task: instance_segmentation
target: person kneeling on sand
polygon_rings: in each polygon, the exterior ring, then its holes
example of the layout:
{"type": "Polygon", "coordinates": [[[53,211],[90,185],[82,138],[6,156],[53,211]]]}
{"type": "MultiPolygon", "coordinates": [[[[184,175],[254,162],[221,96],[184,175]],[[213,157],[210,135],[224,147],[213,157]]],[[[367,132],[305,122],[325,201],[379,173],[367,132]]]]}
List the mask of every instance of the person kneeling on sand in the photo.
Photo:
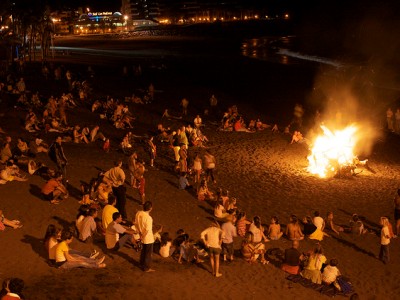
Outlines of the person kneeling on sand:
{"type": "Polygon", "coordinates": [[[14,228],[12,229],[17,229],[22,227],[23,226],[19,220],[10,220],[5,217],[2,210],[0,208],[0,229],[1,231],[5,229],[5,226],[8,226],[14,228]]]}
{"type": "Polygon", "coordinates": [[[66,188],[62,183],[62,174],[58,172],[57,172],[54,178],[52,178],[44,184],[44,185],[41,190],[42,195],[43,195],[46,200],[50,201],[51,204],[59,204],[60,200],[69,198],[69,194],[66,188]]]}
{"type": "Polygon", "coordinates": [[[103,268],[107,266],[104,262],[105,256],[99,259],[95,259],[86,257],[76,254],[70,253],[69,243],[70,245],[74,237],[70,231],[63,231],[61,235],[61,242],[57,245],[56,250],[56,265],[60,268],[65,269],[80,268],[78,267],[89,268],[103,268]]]}

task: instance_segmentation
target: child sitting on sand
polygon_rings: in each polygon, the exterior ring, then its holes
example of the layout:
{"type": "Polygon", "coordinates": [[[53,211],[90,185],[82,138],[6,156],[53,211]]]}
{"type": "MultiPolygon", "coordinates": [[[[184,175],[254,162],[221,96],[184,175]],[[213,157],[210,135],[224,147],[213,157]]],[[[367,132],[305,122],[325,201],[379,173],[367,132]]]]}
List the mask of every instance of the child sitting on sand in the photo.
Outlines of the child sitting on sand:
{"type": "Polygon", "coordinates": [[[268,233],[267,235],[269,239],[274,240],[278,240],[283,234],[283,232],[281,232],[281,229],[278,218],[275,216],[274,215],[271,219],[271,222],[268,229],[268,233]]]}
{"type": "Polygon", "coordinates": [[[352,218],[349,222],[349,223],[351,230],[352,233],[360,235],[368,232],[368,230],[364,228],[364,225],[357,214],[353,214],[352,218]]]}
{"type": "Polygon", "coordinates": [[[180,253],[178,259],[178,263],[181,265],[183,261],[200,263],[204,261],[199,258],[199,254],[198,251],[195,247],[194,245],[194,241],[190,239],[188,234],[184,234],[182,238],[183,240],[181,244],[180,245],[180,253]]]}
{"type": "Polygon", "coordinates": [[[198,197],[198,200],[202,201],[209,200],[214,200],[214,196],[212,192],[208,190],[207,182],[206,180],[202,180],[200,184],[200,186],[197,193],[198,197]]]}
{"type": "Polygon", "coordinates": [[[17,229],[22,227],[23,226],[19,220],[10,220],[5,217],[2,210],[0,208],[0,230],[4,230],[6,225],[7,226],[14,228],[12,229],[17,229]]]}
{"type": "Polygon", "coordinates": [[[246,219],[246,213],[244,212],[240,212],[237,216],[237,220],[236,224],[237,232],[238,236],[243,237],[245,237],[245,233],[246,234],[251,223],[250,221],[246,219]]]}

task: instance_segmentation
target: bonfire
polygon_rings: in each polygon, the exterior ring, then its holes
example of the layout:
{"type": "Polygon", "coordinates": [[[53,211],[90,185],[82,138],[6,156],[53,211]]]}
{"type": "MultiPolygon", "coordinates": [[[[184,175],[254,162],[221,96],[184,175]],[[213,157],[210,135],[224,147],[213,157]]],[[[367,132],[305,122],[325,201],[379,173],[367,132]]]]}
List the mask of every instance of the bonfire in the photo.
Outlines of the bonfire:
{"type": "Polygon", "coordinates": [[[357,128],[354,124],[340,130],[334,130],[332,131],[322,124],[321,126],[323,133],[317,137],[311,146],[311,153],[308,157],[309,165],[307,169],[310,173],[317,175],[322,178],[340,175],[341,172],[346,173],[353,173],[358,159],[354,152],[357,141],[357,128]]]}

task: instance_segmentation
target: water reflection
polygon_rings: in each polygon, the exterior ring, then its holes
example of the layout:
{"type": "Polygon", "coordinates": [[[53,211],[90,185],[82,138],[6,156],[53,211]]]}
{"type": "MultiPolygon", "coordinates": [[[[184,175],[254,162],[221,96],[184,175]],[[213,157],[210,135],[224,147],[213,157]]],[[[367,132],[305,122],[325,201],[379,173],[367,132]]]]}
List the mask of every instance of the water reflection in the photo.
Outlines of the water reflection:
{"type": "Polygon", "coordinates": [[[242,41],[241,50],[242,55],[250,58],[274,62],[286,65],[304,63],[306,62],[311,63],[316,63],[329,65],[335,67],[342,67],[342,63],[338,61],[324,57],[307,54],[301,51],[299,45],[299,39],[294,36],[286,36],[282,37],[266,37],[246,40],[242,41]]]}

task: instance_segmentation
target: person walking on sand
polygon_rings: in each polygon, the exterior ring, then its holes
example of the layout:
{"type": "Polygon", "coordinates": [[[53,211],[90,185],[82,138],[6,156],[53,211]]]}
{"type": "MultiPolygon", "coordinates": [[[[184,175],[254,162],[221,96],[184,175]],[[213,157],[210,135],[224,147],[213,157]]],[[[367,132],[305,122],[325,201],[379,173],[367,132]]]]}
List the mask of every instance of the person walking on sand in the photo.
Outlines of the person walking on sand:
{"type": "Polygon", "coordinates": [[[224,234],[219,225],[216,221],[215,221],[210,224],[210,226],[201,233],[201,239],[204,243],[207,248],[209,253],[212,272],[213,276],[217,277],[221,277],[223,275],[219,271],[220,261],[220,257],[222,241],[224,234]]]}
{"type": "Polygon", "coordinates": [[[51,160],[56,163],[59,172],[63,175],[62,180],[63,178],[63,182],[64,186],[67,182],[68,184],[67,175],[67,167],[68,161],[65,155],[64,150],[62,146],[62,137],[58,135],[55,141],[50,147],[49,151],[48,152],[49,155],[51,160]]]}
{"type": "Polygon", "coordinates": [[[388,263],[390,259],[389,252],[390,236],[388,222],[389,224],[389,219],[385,217],[381,217],[380,220],[380,225],[382,226],[381,233],[381,245],[380,249],[379,258],[384,264],[388,263]]]}
{"type": "Polygon", "coordinates": [[[214,170],[216,166],[216,161],[215,156],[213,156],[209,151],[205,151],[207,152],[204,155],[204,162],[205,168],[206,180],[208,181],[211,179],[213,183],[216,183],[216,181],[214,177],[214,170]]]}
{"type": "Polygon", "coordinates": [[[151,268],[153,247],[154,241],[155,241],[152,229],[153,227],[153,218],[149,215],[153,208],[152,202],[146,201],[143,206],[143,210],[138,212],[135,217],[134,223],[137,230],[140,236],[140,239],[143,245],[140,256],[140,266],[144,272],[154,272],[155,270],[151,268]]]}

